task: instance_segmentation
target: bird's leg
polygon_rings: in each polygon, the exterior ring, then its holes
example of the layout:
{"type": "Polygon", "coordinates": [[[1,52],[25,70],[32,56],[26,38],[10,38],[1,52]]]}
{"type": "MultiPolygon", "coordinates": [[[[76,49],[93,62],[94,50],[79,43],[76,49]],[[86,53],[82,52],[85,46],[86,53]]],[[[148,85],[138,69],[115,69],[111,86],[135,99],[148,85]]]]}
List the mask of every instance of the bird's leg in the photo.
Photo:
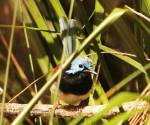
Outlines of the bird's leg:
{"type": "Polygon", "coordinates": [[[80,102],[79,107],[83,107],[82,108],[88,105],[89,101],[89,98],[87,98],[87,99],[80,102]]]}

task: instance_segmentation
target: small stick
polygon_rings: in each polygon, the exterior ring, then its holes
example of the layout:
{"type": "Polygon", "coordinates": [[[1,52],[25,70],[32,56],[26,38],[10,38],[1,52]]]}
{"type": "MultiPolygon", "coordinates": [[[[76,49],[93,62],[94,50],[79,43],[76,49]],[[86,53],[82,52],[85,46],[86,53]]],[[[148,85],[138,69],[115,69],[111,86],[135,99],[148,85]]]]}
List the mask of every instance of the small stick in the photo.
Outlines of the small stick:
{"type": "MultiPolygon", "coordinates": [[[[107,105],[103,104],[105,105],[88,106],[83,107],[73,106],[65,106],[65,107],[60,105],[56,107],[55,112],[55,116],[58,117],[70,117],[74,118],[80,115],[82,116],[89,117],[94,115],[100,111],[102,111],[105,107],[107,105]]],[[[38,116],[45,117],[49,117],[49,116],[51,113],[53,106],[54,105],[44,104],[38,104],[30,111],[29,116],[38,117],[38,116]]],[[[14,115],[18,115],[27,105],[28,104],[9,103],[6,103],[4,106],[4,112],[6,116],[14,115]]],[[[122,108],[124,111],[128,111],[134,108],[139,109],[144,109],[148,102],[144,101],[132,101],[130,102],[129,102],[122,104],[122,108]]],[[[117,106],[116,108],[114,108],[105,114],[104,118],[110,118],[120,113],[121,112],[117,106]]],[[[0,102],[0,109],[2,108],[0,102]]]]}

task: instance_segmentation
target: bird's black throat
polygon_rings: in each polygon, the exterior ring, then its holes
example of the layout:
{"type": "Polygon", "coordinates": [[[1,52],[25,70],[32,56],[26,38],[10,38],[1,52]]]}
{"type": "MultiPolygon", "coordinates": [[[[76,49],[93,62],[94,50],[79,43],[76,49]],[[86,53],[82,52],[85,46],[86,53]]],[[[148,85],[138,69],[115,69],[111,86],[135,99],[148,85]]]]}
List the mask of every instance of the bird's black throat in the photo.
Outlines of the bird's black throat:
{"type": "Polygon", "coordinates": [[[60,84],[60,89],[62,92],[67,94],[68,93],[74,94],[77,95],[82,95],[86,94],[90,90],[92,86],[92,82],[91,75],[92,74],[84,72],[80,72],[73,74],[68,74],[64,72],[62,76],[62,78],[60,84]]]}

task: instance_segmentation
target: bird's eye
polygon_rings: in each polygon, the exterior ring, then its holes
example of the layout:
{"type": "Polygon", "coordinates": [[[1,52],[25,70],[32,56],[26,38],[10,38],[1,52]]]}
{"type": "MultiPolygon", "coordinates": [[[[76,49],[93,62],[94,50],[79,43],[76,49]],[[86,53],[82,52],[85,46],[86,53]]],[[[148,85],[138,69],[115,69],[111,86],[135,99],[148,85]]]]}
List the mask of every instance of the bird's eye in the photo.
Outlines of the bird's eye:
{"type": "Polygon", "coordinates": [[[81,64],[79,64],[79,68],[83,68],[83,65],[81,64]]]}

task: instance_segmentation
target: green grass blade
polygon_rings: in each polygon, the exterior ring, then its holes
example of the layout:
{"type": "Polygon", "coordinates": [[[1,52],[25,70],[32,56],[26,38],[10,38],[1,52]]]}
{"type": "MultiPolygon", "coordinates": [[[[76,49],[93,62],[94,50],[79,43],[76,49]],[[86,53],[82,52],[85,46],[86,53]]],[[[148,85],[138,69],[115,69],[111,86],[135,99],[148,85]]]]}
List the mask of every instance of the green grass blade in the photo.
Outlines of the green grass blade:
{"type": "Polygon", "coordinates": [[[121,104],[126,102],[129,101],[136,99],[138,96],[138,94],[127,92],[122,92],[118,94],[111,99],[110,100],[109,102],[104,109],[95,115],[87,119],[86,120],[85,122],[80,125],[90,125],[94,122],[101,118],[114,107],[116,106],[120,106],[121,104]]]}
{"type": "Polygon", "coordinates": [[[58,17],[58,18],[63,16],[66,17],[67,17],[67,16],[60,2],[58,1],[60,0],[49,0],[49,2],[50,2],[52,6],[55,11],[55,12],[58,17]]]}
{"type": "MultiPolygon", "coordinates": [[[[100,99],[100,102],[102,102],[104,104],[108,102],[108,99],[107,96],[101,84],[100,84],[100,82],[97,83],[95,87],[95,89],[100,99]]],[[[99,103],[99,101],[96,104],[101,104],[101,103],[99,103]]],[[[99,99],[98,99],[99,100],[99,99]]]]}
{"type": "Polygon", "coordinates": [[[5,77],[4,82],[4,87],[2,99],[2,106],[1,104],[2,107],[0,113],[0,124],[2,125],[3,124],[4,110],[4,106],[6,95],[7,88],[8,80],[9,73],[10,65],[11,54],[13,46],[13,42],[15,30],[16,19],[17,15],[18,3],[19,3],[18,0],[15,2],[14,13],[13,17],[12,26],[13,26],[11,30],[10,43],[9,47],[7,60],[6,69],[5,77]]]}
{"type": "Polygon", "coordinates": [[[77,123],[78,123],[85,117],[81,116],[78,116],[78,117],[74,119],[70,122],[69,123],[68,125],[77,125],[77,123]]]}
{"type": "Polygon", "coordinates": [[[103,45],[100,45],[100,47],[102,50],[107,52],[115,56],[129,64],[138,69],[144,73],[146,74],[146,72],[143,66],[138,62],[131,58],[130,57],[118,54],[115,54],[115,52],[118,52],[110,48],[103,45]]]}
{"type": "MultiPolygon", "coordinates": [[[[26,0],[24,1],[26,6],[35,22],[38,27],[45,30],[49,30],[46,24],[44,19],[41,14],[34,0],[26,0]]],[[[42,36],[44,37],[46,41],[49,46],[49,50],[52,54],[53,58],[57,63],[58,59],[60,62],[60,54],[62,50],[62,49],[61,45],[57,42],[55,42],[51,34],[50,33],[41,31],[42,36]],[[58,48],[60,49],[57,49],[58,48]]]]}
{"type": "Polygon", "coordinates": [[[142,3],[143,5],[141,9],[149,15],[150,15],[150,4],[149,0],[143,0],[142,3]]]}
{"type": "Polygon", "coordinates": [[[71,0],[70,5],[69,16],[68,16],[70,20],[72,18],[74,5],[75,0],[71,0]]]}
{"type": "Polygon", "coordinates": [[[123,124],[124,120],[125,121],[130,117],[136,113],[138,111],[132,110],[130,111],[129,111],[122,113],[110,120],[106,123],[102,124],[105,125],[119,125],[123,124]]]}
{"type": "MultiPolygon", "coordinates": [[[[142,71],[138,70],[136,70],[136,71],[132,73],[122,80],[108,91],[107,94],[108,97],[112,96],[113,94],[124,86],[132,80],[142,73],[144,73],[142,71]]],[[[146,70],[150,69],[150,64],[146,64],[144,67],[145,71],[146,70]]]]}
{"type": "MultiPolygon", "coordinates": [[[[55,32],[57,31],[52,30],[52,31],[49,29],[47,30],[36,27],[26,26],[20,25],[16,25],[15,28],[18,29],[25,29],[35,31],[42,31],[47,32],[54,33],[58,35],[60,35],[60,33],[55,32]]],[[[3,28],[12,28],[12,25],[0,24],[0,27],[3,28]]]]}

